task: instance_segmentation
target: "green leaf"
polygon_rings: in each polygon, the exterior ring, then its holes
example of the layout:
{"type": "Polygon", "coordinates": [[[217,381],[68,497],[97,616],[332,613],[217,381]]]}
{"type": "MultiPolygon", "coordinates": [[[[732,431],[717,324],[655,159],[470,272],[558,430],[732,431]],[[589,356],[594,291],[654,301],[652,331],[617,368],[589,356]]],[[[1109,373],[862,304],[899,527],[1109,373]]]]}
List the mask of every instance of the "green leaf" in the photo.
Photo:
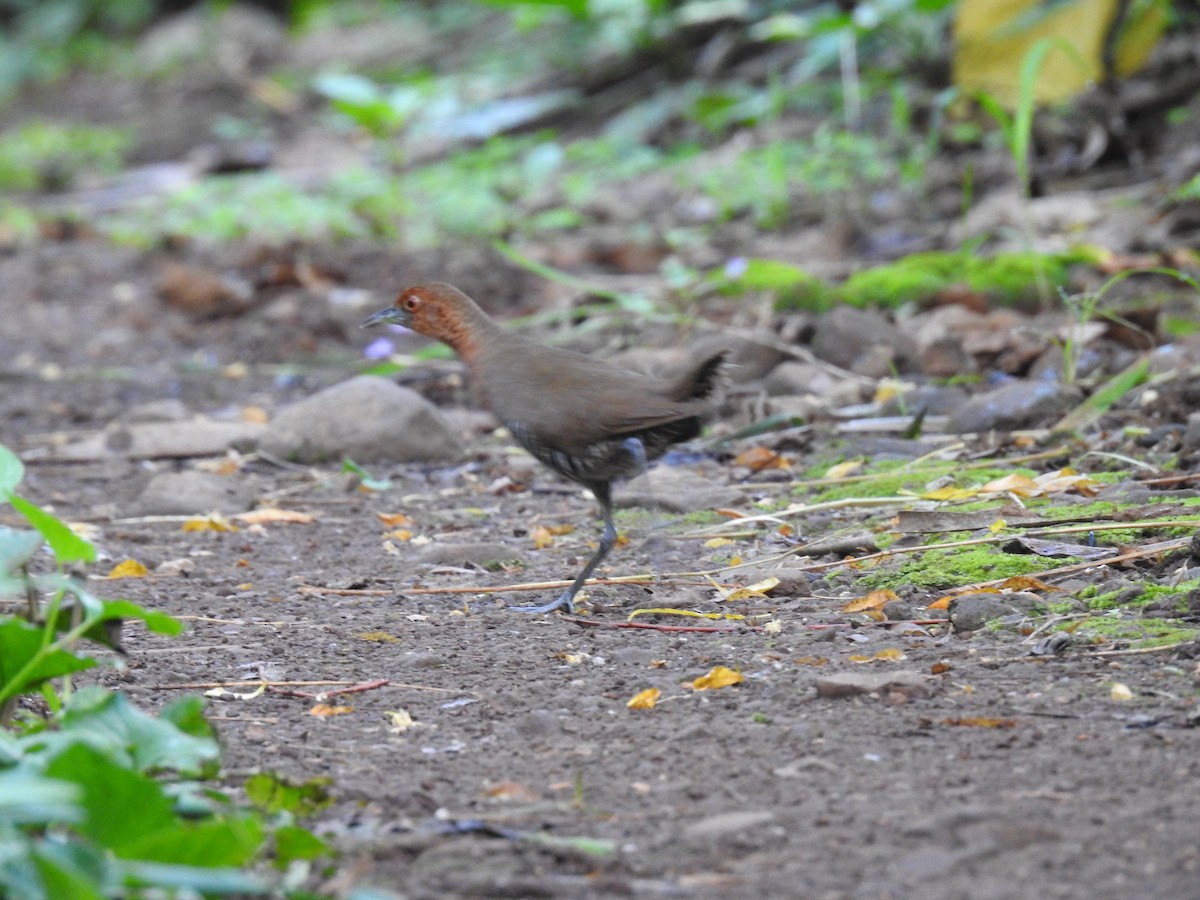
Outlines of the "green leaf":
{"type": "Polygon", "coordinates": [[[31,771],[32,766],[19,766],[11,770],[0,772],[0,826],[7,824],[43,824],[72,822],[81,818],[81,810],[77,802],[81,795],[75,785],[44,777],[31,771]]]}
{"type": "MultiPolygon", "coordinates": [[[[253,875],[229,868],[209,868],[148,862],[129,861],[121,865],[124,882],[131,887],[153,886],[161,888],[215,894],[268,894],[272,889],[264,880],[253,875]]],[[[143,896],[139,893],[133,896],[143,896]]]]}
{"type": "Polygon", "coordinates": [[[62,843],[45,840],[39,842],[32,858],[49,898],[69,897],[73,900],[104,900],[107,893],[100,888],[108,880],[109,868],[105,856],[95,847],[76,842],[62,843]]]}
{"type": "Polygon", "coordinates": [[[158,712],[159,720],[171,723],[182,732],[197,738],[211,739],[215,737],[214,729],[204,716],[205,704],[203,698],[196,696],[184,696],[170,702],[158,712]]]}
{"type": "Polygon", "coordinates": [[[311,860],[330,852],[330,846],[306,829],[296,826],[282,826],[276,830],[274,836],[276,864],[281,868],[285,868],[294,860],[311,860]]]}
{"type": "Polygon", "coordinates": [[[82,792],[83,820],[77,827],[80,833],[120,856],[125,846],[156,832],[170,827],[174,821],[172,805],[159,784],[151,778],[127,767],[115,763],[105,754],[83,743],[75,743],[56,756],[46,768],[47,776],[78,785],[82,792]]]}
{"type": "Polygon", "coordinates": [[[96,555],[95,547],[89,542],[75,533],[61,520],[32,503],[15,494],[10,494],[8,500],[46,539],[60,563],[65,564],[80,561],[89,562],[94,560],[96,555]]]}
{"type": "Polygon", "coordinates": [[[24,471],[22,461],[8,448],[0,443],[0,494],[6,495],[12,492],[23,479],[24,471]]]}
{"type": "Polygon", "coordinates": [[[342,472],[356,474],[361,480],[363,487],[373,491],[386,491],[392,486],[389,479],[378,479],[374,477],[364,468],[347,457],[343,461],[342,472]]]}
{"type": "MultiPolygon", "coordinates": [[[[0,525],[0,576],[15,576],[30,563],[44,542],[41,534],[20,528],[8,528],[0,525]]],[[[24,576],[17,579],[23,583],[24,576]]]]}
{"type": "Polygon", "coordinates": [[[102,601],[103,605],[99,617],[100,621],[134,619],[143,621],[149,630],[156,633],[175,636],[182,632],[183,627],[181,622],[168,614],[156,610],[152,610],[124,599],[102,601]]]}
{"type": "Polygon", "coordinates": [[[215,740],[186,733],[169,721],[153,717],[139,710],[122,694],[115,694],[96,686],[76,691],[64,711],[59,731],[54,735],[39,735],[47,744],[53,744],[57,736],[66,741],[83,740],[119,764],[131,765],[140,771],[170,769],[187,773],[201,771],[205,764],[218,758],[219,750],[215,740]]]}
{"type": "Polygon", "coordinates": [[[334,801],[328,792],[333,779],[325,777],[316,778],[297,784],[282,776],[268,772],[252,775],[244,784],[244,788],[251,803],[267,812],[273,813],[283,811],[290,812],[298,818],[304,818],[321,810],[334,801]]]}
{"type": "Polygon", "coordinates": [[[95,666],[95,659],[80,657],[64,649],[49,650],[44,645],[43,629],[16,617],[0,618],[0,701],[30,690],[49,679],[84,670],[95,666]]]}
{"type": "Polygon", "coordinates": [[[262,824],[254,817],[245,816],[226,819],[212,819],[200,822],[181,822],[146,833],[120,847],[118,851],[123,858],[162,863],[212,868],[246,865],[254,856],[263,842],[262,824]]]}

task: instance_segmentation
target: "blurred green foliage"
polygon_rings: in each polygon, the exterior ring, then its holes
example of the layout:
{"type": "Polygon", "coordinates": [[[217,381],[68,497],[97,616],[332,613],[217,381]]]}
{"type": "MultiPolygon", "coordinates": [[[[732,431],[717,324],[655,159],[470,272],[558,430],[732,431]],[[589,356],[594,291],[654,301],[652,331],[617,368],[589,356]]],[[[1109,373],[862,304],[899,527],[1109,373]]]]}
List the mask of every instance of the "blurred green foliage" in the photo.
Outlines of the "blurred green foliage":
{"type": "Polygon", "coordinates": [[[73,186],[80,175],[87,173],[110,174],[119,171],[132,144],[132,134],[126,129],[63,124],[44,121],[35,121],[0,135],[0,190],[60,190],[73,186]]]}

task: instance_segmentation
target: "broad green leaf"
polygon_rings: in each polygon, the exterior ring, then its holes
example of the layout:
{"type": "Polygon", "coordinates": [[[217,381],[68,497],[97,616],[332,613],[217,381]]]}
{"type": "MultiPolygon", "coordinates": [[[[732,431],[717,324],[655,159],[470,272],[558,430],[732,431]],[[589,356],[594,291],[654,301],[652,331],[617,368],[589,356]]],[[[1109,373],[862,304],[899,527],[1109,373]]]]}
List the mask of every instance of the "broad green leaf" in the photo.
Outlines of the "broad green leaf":
{"type": "Polygon", "coordinates": [[[329,852],[329,846],[306,829],[295,826],[283,826],[276,830],[274,836],[276,864],[283,869],[294,860],[311,860],[329,852]]]}
{"type": "Polygon", "coordinates": [[[112,693],[100,688],[82,688],[74,694],[63,713],[60,730],[54,735],[38,735],[46,744],[54,744],[56,735],[67,741],[82,739],[117,763],[131,765],[140,771],[168,769],[189,773],[201,770],[206,764],[218,757],[218,746],[214,740],[185,733],[172,723],[138,710],[125,695],[112,693]]]}
{"type": "Polygon", "coordinates": [[[81,818],[82,812],[77,802],[80,797],[80,792],[75,785],[55,779],[46,778],[30,770],[30,766],[19,766],[11,770],[0,772],[0,824],[41,824],[73,822],[81,818]]]}
{"type": "Polygon", "coordinates": [[[205,702],[200,696],[184,696],[173,700],[159,711],[158,716],[160,720],[169,722],[184,733],[197,738],[212,739],[215,735],[214,729],[204,716],[205,702]]]}
{"type": "Polygon", "coordinates": [[[265,772],[251,776],[244,784],[245,791],[252,804],[270,813],[285,811],[290,812],[298,818],[304,818],[328,806],[333,801],[328,791],[333,779],[325,777],[316,778],[297,784],[275,773],[265,772]]]}
{"type": "Polygon", "coordinates": [[[70,898],[74,900],[104,900],[110,893],[100,888],[106,887],[110,868],[104,855],[95,847],[77,842],[64,843],[42,840],[32,855],[33,860],[49,898],[70,898]]]}
{"type": "Polygon", "coordinates": [[[6,446],[0,444],[0,495],[6,495],[12,492],[23,479],[24,471],[23,465],[19,458],[6,446]]]}
{"type": "Polygon", "coordinates": [[[46,539],[59,562],[65,564],[80,561],[89,562],[95,559],[96,551],[92,544],[72,531],[64,522],[34,504],[15,494],[9,494],[9,501],[46,539]]]}
{"type": "Polygon", "coordinates": [[[15,574],[31,561],[44,542],[43,537],[38,532],[22,529],[15,529],[0,525],[0,575],[15,574]]]}
{"type": "Polygon", "coordinates": [[[208,868],[151,862],[129,861],[120,865],[125,884],[131,887],[155,886],[161,888],[215,894],[266,894],[271,892],[271,886],[262,879],[250,874],[232,868],[208,868]]]}
{"type": "Polygon", "coordinates": [[[145,833],[116,850],[123,858],[143,861],[212,868],[245,865],[253,858],[263,841],[262,826],[256,818],[246,816],[226,819],[216,818],[200,822],[182,822],[177,820],[173,825],[145,833]]]}
{"type": "Polygon", "coordinates": [[[63,649],[49,650],[43,647],[43,632],[41,628],[16,617],[0,618],[0,699],[14,696],[34,688],[46,680],[90,668],[95,665],[95,659],[80,657],[63,649]]]}
{"type": "Polygon", "coordinates": [[[47,776],[77,785],[80,789],[84,818],[77,826],[80,833],[122,857],[124,847],[158,831],[170,828],[175,821],[171,803],[158,783],[144,774],[111,761],[107,755],[84,743],[75,743],[56,756],[46,768],[47,776]]]}

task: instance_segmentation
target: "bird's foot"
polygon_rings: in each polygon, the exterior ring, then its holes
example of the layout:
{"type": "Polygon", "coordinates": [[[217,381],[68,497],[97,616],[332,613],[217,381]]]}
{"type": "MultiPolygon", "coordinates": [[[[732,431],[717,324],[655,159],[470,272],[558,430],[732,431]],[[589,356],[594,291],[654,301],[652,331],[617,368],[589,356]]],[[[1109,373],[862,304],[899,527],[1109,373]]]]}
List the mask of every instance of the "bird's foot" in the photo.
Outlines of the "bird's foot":
{"type": "Polygon", "coordinates": [[[569,614],[574,613],[574,597],[572,592],[568,591],[561,595],[557,599],[550,603],[539,606],[522,606],[508,607],[509,611],[535,614],[552,612],[560,609],[569,614]]]}

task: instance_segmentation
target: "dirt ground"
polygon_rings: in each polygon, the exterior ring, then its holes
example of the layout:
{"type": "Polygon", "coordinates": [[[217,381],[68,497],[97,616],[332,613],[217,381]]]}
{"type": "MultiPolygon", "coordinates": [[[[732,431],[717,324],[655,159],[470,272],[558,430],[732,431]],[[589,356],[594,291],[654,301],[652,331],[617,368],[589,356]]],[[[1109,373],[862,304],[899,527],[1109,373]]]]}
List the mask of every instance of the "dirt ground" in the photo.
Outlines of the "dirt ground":
{"type": "MultiPolygon", "coordinates": [[[[89,523],[101,556],[94,575],[129,557],[149,566],[189,559],[188,574],[94,583],[101,595],[125,597],[183,618],[186,634],[172,640],[127,627],[127,657],[100,668],[99,679],[150,707],[219,684],[250,695],[256,682],[336,682],[368,688],[328,699],[336,714],[315,716],[318,698],[274,692],[208,701],[223,744],[228,785],[263,769],[300,781],[328,777],[334,802],[313,823],[345,853],[339,872],[408,897],[1172,898],[1200,897],[1198,671],[1189,647],[1159,653],[1106,655],[1089,646],[1039,657],[1019,631],[956,633],[917,607],[913,622],[854,624],[839,608],[858,591],[851,576],[813,580],[736,607],[779,623],[773,629],[716,621],[712,631],[614,628],[639,606],[714,610],[710,582],[697,576],[592,588],[585,623],[508,612],[506,605],[546,601],[554,589],[492,594],[468,589],[568,579],[591,551],[597,530],[591,500],[546,471],[525,469],[498,435],[478,435],[463,458],[437,464],[372,466],[392,487],[365,493],[335,465],[287,467],[248,454],[236,458],[229,473],[278,506],[313,514],[312,523],[241,527],[237,532],[183,532],[179,521],[129,515],[135,498],[153,474],[223,460],[104,460],[69,464],[30,461],[23,493],[71,522],[89,523]],[[377,513],[409,515],[416,536],[503,543],[527,564],[497,570],[415,565],[419,543],[391,540],[377,513]],[[852,698],[818,695],[816,681],[836,673],[900,671],[921,678],[852,698]],[[742,673],[741,684],[700,692],[689,685],[718,665],[742,673]],[[539,550],[528,533],[537,524],[578,526],[539,550]],[[629,709],[629,698],[649,687],[662,690],[654,709],[629,709]],[[494,490],[515,468],[527,490],[494,490]],[[1128,687],[1133,700],[1114,700],[1114,684],[1128,687]]],[[[157,285],[171,260],[250,274],[257,248],[125,250],[84,237],[6,249],[0,259],[3,300],[0,441],[23,452],[101,429],[151,401],[179,400],[192,412],[236,420],[250,406],[270,412],[354,373],[368,338],[349,319],[298,312],[200,320],[161,306],[157,285]]],[[[401,259],[383,247],[319,247],[310,253],[383,298],[413,274],[481,285],[504,281],[508,305],[533,276],[499,271],[489,252],[452,249],[401,259]]],[[[731,556],[668,514],[621,510],[617,522],[630,539],[605,565],[606,575],[716,570],[731,556]],[[658,521],[675,538],[646,546],[647,527],[658,521]]],[[[711,481],[744,489],[745,471],[705,453],[685,462],[711,481]]],[[[797,524],[809,539],[864,518],[849,511],[797,524]]],[[[766,560],[788,549],[762,536],[737,543],[744,560],[766,560]]],[[[829,452],[821,433],[793,453],[797,472],[829,452]]],[[[1138,570],[1142,580],[1170,579],[1181,564],[1138,570]]],[[[787,484],[764,482],[755,496],[783,497],[787,484]]],[[[745,582],[728,571],[715,577],[724,587],[745,582]]],[[[694,619],[642,620],[689,627],[694,619]]]]}

